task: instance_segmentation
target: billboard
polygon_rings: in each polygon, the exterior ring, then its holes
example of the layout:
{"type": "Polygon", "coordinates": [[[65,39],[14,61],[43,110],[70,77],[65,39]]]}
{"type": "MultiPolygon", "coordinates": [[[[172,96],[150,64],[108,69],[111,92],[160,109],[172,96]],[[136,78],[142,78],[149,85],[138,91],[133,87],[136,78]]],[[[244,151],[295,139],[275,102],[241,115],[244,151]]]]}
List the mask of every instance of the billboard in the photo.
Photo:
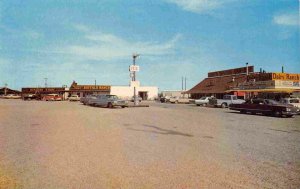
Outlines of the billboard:
{"type": "Polygon", "coordinates": [[[300,79],[300,74],[296,74],[284,73],[272,73],[272,80],[276,80],[291,81],[298,81],[299,83],[300,79]]]}

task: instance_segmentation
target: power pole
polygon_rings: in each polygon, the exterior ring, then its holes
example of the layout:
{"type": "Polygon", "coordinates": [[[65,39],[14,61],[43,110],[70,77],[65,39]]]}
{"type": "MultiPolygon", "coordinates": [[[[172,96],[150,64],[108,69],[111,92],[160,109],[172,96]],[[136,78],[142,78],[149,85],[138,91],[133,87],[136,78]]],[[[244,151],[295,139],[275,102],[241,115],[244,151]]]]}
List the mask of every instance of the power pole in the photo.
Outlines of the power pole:
{"type": "Polygon", "coordinates": [[[5,84],[4,93],[5,97],[7,94],[7,88],[8,84],[6,82],[5,84]]]}
{"type": "Polygon", "coordinates": [[[49,78],[44,78],[45,82],[45,88],[47,88],[47,79],[49,78]]]}
{"type": "Polygon", "coordinates": [[[185,76],[185,86],[184,90],[186,91],[186,82],[187,80],[185,76]]]}
{"type": "MultiPolygon", "coordinates": [[[[135,106],[139,104],[138,103],[136,95],[136,82],[135,84],[136,78],[136,71],[133,71],[133,75],[134,87],[134,104],[135,106]]],[[[135,61],[136,59],[139,55],[140,54],[133,54],[133,64],[135,67],[135,61]]]]}

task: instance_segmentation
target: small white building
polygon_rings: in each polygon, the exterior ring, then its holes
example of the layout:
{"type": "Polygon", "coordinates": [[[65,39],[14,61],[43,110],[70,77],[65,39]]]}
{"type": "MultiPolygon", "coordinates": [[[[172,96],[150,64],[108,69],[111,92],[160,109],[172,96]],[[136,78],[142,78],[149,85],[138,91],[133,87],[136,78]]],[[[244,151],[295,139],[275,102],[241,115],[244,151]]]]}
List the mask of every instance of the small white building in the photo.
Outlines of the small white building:
{"type": "Polygon", "coordinates": [[[153,100],[157,98],[158,96],[158,87],[154,86],[140,86],[140,83],[137,81],[131,81],[129,86],[111,86],[110,93],[110,94],[119,96],[120,98],[124,99],[129,100],[133,97],[134,93],[134,86],[136,89],[136,95],[140,96],[143,100],[153,100]]]}

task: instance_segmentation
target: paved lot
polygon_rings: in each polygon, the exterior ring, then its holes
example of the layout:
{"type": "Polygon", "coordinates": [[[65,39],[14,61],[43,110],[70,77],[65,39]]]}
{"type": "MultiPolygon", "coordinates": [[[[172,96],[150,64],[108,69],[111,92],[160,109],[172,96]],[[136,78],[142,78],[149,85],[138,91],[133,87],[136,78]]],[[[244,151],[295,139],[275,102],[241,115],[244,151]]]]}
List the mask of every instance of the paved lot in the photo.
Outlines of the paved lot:
{"type": "Polygon", "coordinates": [[[75,102],[47,102],[12,100],[0,100],[0,188],[59,189],[80,188],[84,189],[93,188],[210,188],[300,188],[300,116],[293,118],[278,118],[253,115],[244,115],[223,109],[205,108],[189,105],[162,104],[151,102],[149,108],[138,108],[112,109],[88,107],[75,102]]]}

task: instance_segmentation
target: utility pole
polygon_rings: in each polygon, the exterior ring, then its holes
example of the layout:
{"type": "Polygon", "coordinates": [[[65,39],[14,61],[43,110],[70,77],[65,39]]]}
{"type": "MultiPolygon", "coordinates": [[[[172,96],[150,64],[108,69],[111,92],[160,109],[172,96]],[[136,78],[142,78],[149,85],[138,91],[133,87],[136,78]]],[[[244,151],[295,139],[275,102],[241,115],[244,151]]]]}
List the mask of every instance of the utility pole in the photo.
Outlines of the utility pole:
{"type": "MultiPolygon", "coordinates": [[[[136,82],[135,84],[136,78],[136,71],[133,71],[133,75],[134,89],[134,104],[135,106],[139,104],[138,103],[136,95],[136,82]]],[[[138,54],[133,54],[132,58],[133,56],[133,66],[137,65],[135,63],[136,58],[140,55],[138,54]]]]}
{"type": "Polygon", "coordinates": [[[7,94],[7,88],[8,84],[6,82],[5,84],[4,93],[5,97],[7,94]]]}
{"type": "Polygon", "coordinates": [[[44,78],[45,82],[45,88],[47,88],[47,79],[49,78],[44,78]]]}
{"type": "Polygon", "coordinates": [[[185,85],[184,89],[186,92],[186,82],[187,80],[185,76],[185,85]]]}
{"type": "Polygon", "coordinates": [[[183,75],[181,79],[183,80],[181,80],[182,84],[182,92],[184,90],[183,77],[183,75]]]}

